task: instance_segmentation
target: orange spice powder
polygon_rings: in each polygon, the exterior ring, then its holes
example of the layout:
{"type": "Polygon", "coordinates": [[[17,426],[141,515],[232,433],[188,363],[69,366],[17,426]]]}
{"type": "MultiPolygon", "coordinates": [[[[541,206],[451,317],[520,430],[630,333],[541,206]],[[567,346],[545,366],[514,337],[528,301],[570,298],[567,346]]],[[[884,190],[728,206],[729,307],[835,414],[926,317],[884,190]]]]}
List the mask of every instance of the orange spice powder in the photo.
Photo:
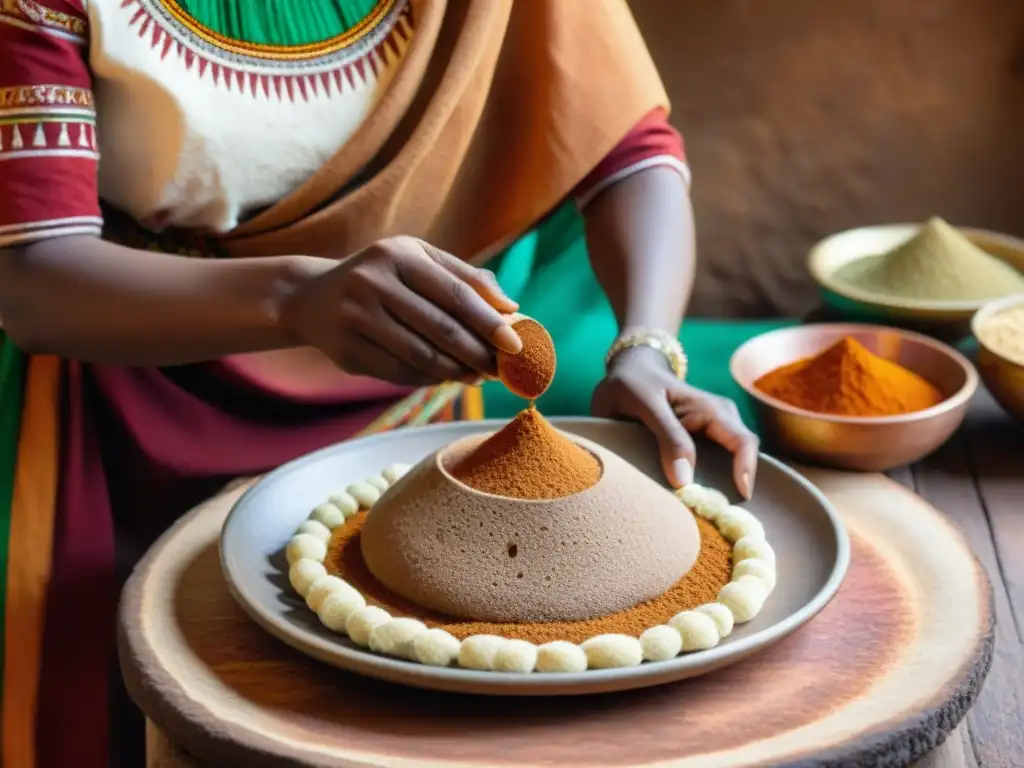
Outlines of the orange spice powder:
{"type": "Polygon", "coordinates": [[[897,415],[919,411],[936,405],[943,400],[941,392],[922,377],[896,363],[875,355],[854,339],[845,337],[817,355],[778,368],[755,380],[754,387],[767,395],[799,408],[820,413],[844,416],[865,417],[897,415]]]}
{"type": "Polygon", "coordinates": [[[574,443],[551,425],[536,409],[531,407],[522,411],[499,431],[480,444],[467,456],[448,469],[453,476],[467,486],[486,493],[508,497],[531,500],[561,498],[588,489],[597,483],[602,473],[601,463],[594,455],[574,443]]]}
{"type": "Polygon", "coordinates": [[[501,351],[497,352],[497,369],[499,377],[510,391],[526,399],[533,400],[541,396],[549,387],[554,377],[556,366],[556,357],[552,339],[544,327],[535,320],[527,318],[515,322],[512,326],[522,341],[522,350],[514,355],[501,351]]]}
{"type": "Polygon", "coordinates": [[[602,633],[619,633],[637,636],[648,628],[666,622],[678,613],[715,600],[719,591],[731,578],[731,546],[712,524],[696,517],[701,539],[700,553],[692,569],[659,597],[615,614],[574,622],[522,623],[497,623],[460,621],[426,609],[393,593],[377,581],[368,570],[361,554],[360,532],[367,513],[361,511],[333,532],[325,562],[328,572],[345,580],[363,594],[369,604],[379,606],[393,615],[417,618],[429,626],[442,628],[461,639],[476,634],[491,634],[533,642],[538,644],[558,640],[578,642],[602,633]]]}

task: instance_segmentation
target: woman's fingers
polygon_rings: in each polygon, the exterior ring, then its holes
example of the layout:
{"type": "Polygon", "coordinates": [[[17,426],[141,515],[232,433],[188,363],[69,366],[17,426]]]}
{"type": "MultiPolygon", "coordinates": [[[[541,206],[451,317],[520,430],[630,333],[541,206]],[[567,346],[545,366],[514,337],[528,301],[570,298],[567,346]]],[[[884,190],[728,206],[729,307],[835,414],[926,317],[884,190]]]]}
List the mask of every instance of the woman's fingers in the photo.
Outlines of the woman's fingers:
{"type": "Polygon", "coordinates": [[[504,314],[515,312],[519,307],[518,303],[507,296],[498,283],[492,271],[475,267],[427,243],[421,241],[421,245],[429,257],[442,267],[468,284],[493,308],[504,314]]]}
{"type": "Polygon", "coordinates": [[[696,457],[695,446],[692,439],[669,404],[668,400],[661,391],[656,391],[646,398],[637,414],[632,414],[635,418],[639,418],[656,437],[664,471],[671,485],[678,488],[693,482],[696,457]]]}
{"type": "Polygon", "coordinates": [[[733,454],[733,474],[735,487],[745,499],[751,499],[756,473],[759,444],[758,437],[744,425],[737,409],[732,401],[704,393],[697,396],[688,393],[674,398],[674,409],[683,427],[692,432],[702,432],[710,439],[720,444],[733,454]]]}
{"type": "Polygon", "coordinates": [[[371,377],[397,384],[413,386],[428,386],[444,381],[445,377],[433,376],[420,370],[400,359],[390,351],[361,334],[349,334],[345,339],[343,347],[334,354],[336,364],[349,373],[371,377]]]}
{"type": "MultiPolygon", "coordinates": [[[[486,343],[451,316],[424,298],[403,287],[401,291],[386,293],[382,298],[384,309],[408,329],[413,329],[423,337],[421,341],[424,347],[429,346],[436,350],[436,357],[456,361],[466,368],[461,375],[471,370],[484,375],[495,374],[496,363],[493,346],[486,343]]],[[[428,357],[426,350],[422,348],[419,353],[421,358],[428,357]]],[[[420,360],[429,364],[431,360],[420,360]]]]}
{"type": "Polygon", "coordinates": [[[398,276],[412,291],[426,298],[480,337],[502,350],[511,354],[518,354],[522,348],[522,342],[504,316],[468,282],[462,277],[470,267],[426,244],[421,244],[427,257],[420,259],[407,259],[399,263],[398,276]]]}

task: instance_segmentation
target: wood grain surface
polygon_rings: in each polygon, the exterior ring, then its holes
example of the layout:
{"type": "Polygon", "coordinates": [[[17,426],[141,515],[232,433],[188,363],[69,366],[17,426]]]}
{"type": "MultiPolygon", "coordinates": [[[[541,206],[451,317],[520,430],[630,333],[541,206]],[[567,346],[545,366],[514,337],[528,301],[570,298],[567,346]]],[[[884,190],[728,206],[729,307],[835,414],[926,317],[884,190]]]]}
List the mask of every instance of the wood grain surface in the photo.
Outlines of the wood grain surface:
{"type": "Polygon", "coordinates": [[[182,520],[148,555],[125,590],[121,626],[122,668],[131,694],[156,725],[185,749],[214,765],[278,766],[613,765],[727,766],[798,763],[802,765],[908,765],[942,742],[973,703],[991,659],[992,621],[989,584],[962,536],[945,518],[901,486],[881,476],[808,473],[838,505],[853,535],[854,555],[848,578],[835,600],[809,625],[756,657],[721,672],[676,685],[630,693],[559,700],[484,699],[411,690],[358,678],[310,661],[271,638],[250,622],[228,593],[220,574],[216,543],[219,526],[238,491],[217,498],[182,520]]]}

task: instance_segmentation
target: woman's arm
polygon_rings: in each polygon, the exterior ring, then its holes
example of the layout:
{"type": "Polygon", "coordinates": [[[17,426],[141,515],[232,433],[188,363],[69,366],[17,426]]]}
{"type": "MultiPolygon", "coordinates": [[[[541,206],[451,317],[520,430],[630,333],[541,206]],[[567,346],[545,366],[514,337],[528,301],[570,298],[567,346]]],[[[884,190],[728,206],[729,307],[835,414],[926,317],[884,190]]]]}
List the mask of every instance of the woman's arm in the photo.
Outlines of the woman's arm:
{"type": "Polygon", "coordinates": [[[693,213],[685,180],[674,167],[656,166],[638,172],[608,187],[585,207],[586,237],[593,269],[612,306],[622,331],[639,328],[658,328],[675,336],[678,332],[692,288],[695,268],[695,254],[693,213]]]}
{"type": "Polygon", "coordinates": [[[329,260],[295,256],[245,260],[209,260],[185,258],[125,248],[88,236],[68,236],[43,240],[21,248],[0,249],[0,313],[6,333],[25,351],[54,354],[104,363],[142,365],[170,365],[192,363],[225,355],[288,347],[296,343],[279,322],[281,305],[300,283],[337,265],[329,260]]]}
{"type": "MultiPolygon", "coordinates": [[[[652,155],[652,146],[674,133],[662,119],[660,125],[650,115],[647,127],[632,139],[649,158],[649,167],[633,166],[634,172],[605,185],[583,209],[588,247],[596,276],[607,295],[623,331],[653,328],[677,335],[692,288],[695,265],[694,224],[680,142],[677,155],[652,155]],[[651,137],[646,148],[643,135],[651,137]]],[[[756,469],[758,439],[743,423],[733,402],[697,389],[677,379],[660,351],[640,345],[615,355],[605,379],[595,391],[592,408],[596,416],[633,418],[644,423],[658,439],[664,470],[671,483],[677,487],[692,482],[697,455],[690,433],[702,432],[734,453],[734,483],[743,497],[751,497],[756,469]]],[[[621,155],[630,153],[628,144],[616,150],[621,155]]]]}

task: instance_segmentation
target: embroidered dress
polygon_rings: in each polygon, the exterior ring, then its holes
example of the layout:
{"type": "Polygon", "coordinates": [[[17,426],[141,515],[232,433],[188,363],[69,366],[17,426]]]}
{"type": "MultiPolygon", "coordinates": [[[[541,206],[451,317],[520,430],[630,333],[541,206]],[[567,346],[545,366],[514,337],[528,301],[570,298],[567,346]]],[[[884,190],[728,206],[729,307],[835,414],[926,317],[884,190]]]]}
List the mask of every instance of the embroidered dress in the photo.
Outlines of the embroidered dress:
{"type": "MultiPolygon", "coordinates": [[[[407,0],[80,0],[0,0],[0,250],[72,235],[99,235],[134,247],[205,258],[296,251],[343,257],[368,239],[400,232],[422,236],[478,262],[489,258],[512,295],[538,316],[596,294],[570,279],[547,285],[540,300],[529,298],[552,271],[567,271],[594,286],[584,259],[558,260],[574,244],[552,235],[609,185],[651,165],[669,165],[689,179],[679,135],[667,123],[663,95],[620,2],[596,0],[579,33],[621,48],[591,92],[637,83],[607,114],[550,116],[542,142],[506,116],[510,133],[501,135],[502,105],[552,101],[538,86],[512,83],[505,70],[563,93],[552,74],[526,72],[533,60],[512,32],[560,19],[564,6],[459,3],[407,0]],[[419,183],[442,192],[403,201],[398,190],[416,190],[419,183]],[[489,48],[513,51],[508,66],[489,48]],[[493,69],[492,85],[470,76],[493,69]]],[[[118,584],[145,547],[179,515],[233,477],[261,472],[310,450],[362,433],[437,420],[483,417],[482,391],[451,384],[416,391],[342,374],[298,354],[260,355],[164,370],[103,366],[22,354],[0,331],[0,604],[3,766],[106,765],[112,745],[132,744],[139,735],[110,720],[107,698],[123,695],[109,680],[114,661],[113,627],[118,584]]],[[[565,66],[585,58],[565,23],[558,25],[565,66]]],[[[584,88],[590,81],[569,69],[565,79],[584,88]]],[[[572,356],[573,339],[555,341],[572,356]]]]}

